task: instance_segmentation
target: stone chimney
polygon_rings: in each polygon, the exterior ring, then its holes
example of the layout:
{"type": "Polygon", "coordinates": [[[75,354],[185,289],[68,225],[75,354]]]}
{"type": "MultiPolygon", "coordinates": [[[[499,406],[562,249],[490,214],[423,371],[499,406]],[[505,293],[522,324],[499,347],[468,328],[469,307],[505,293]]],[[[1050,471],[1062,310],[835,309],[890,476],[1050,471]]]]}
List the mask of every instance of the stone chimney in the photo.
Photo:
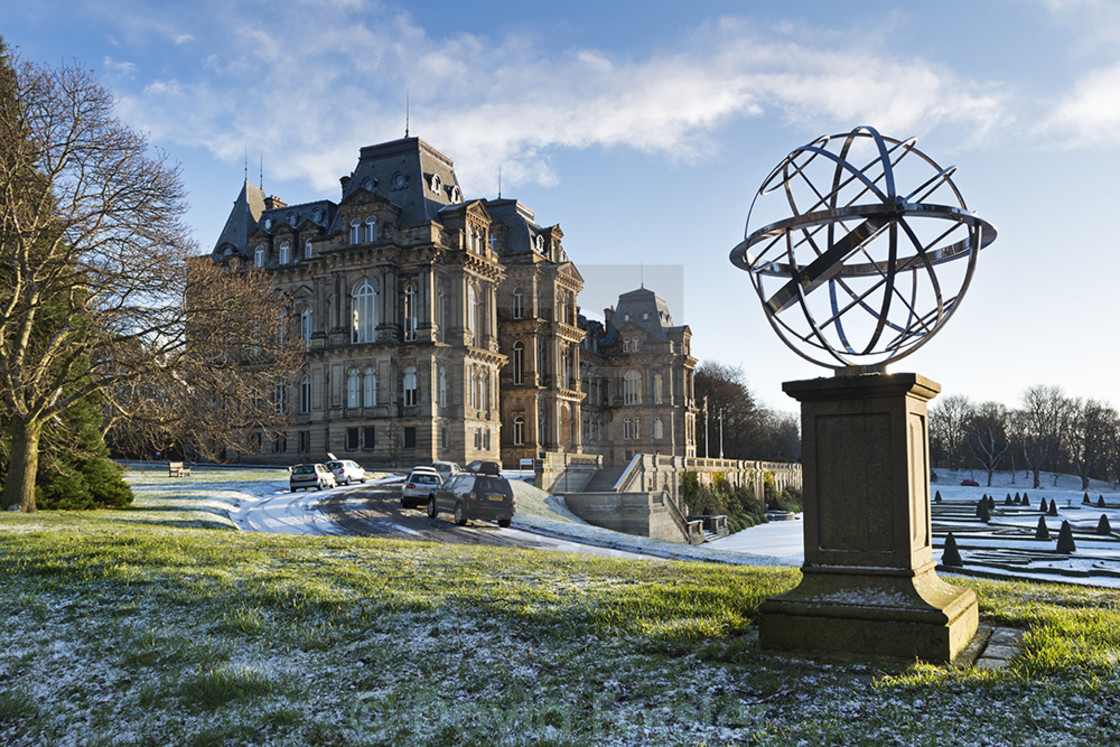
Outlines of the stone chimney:
{"type": "Polygon", "coordinates": [[[343,196],[346,192],[346,191],[351,180],[351,176],[340,176],[340,182],[343,196]]]}
{"type": "Polygon", "coordinates": [[[273,195],[264,198],[265,210],[271,210],[286,207],[286,203],[277,196],[273,195]]]}
{"type": "Polygon", "coordinates": [[[614,313],[614,307],[609,307],[604,309],[603,313],[604,315],[604,328],[608,330],[611,326],[614,313]]]}

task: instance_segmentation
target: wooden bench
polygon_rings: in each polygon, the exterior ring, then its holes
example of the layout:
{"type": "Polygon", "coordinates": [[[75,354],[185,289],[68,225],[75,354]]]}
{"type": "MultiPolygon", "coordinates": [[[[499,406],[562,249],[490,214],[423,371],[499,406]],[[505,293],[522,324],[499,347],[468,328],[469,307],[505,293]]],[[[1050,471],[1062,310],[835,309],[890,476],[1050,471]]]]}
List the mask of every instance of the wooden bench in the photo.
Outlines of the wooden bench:
{"type": "Polygon", "coordinates": [[[169,477],[182,477],[191,475],[191,468],[182,462],[169,462],[169,477]]]}

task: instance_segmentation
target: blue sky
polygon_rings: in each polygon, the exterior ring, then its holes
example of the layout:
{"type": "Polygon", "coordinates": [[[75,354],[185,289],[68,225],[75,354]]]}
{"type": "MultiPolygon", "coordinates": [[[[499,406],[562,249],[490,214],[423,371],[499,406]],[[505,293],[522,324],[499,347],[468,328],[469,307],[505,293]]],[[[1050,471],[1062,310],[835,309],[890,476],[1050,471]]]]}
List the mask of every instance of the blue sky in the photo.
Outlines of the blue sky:
{"type": "Polygon", "coordinates": [[[1120,352],[1114,327],[1120,259],[1112,232],[1120,170],[1120,3],[1103,0],[1000,0],[932,3],[724,2],[407,3],[336,0],[289,2],[0,1],[0,34],[25,57],[50,64],[77,59],[118,95],[120,115],[178,163],[191,196],[189,220],[202,251],[211,249],[243,179],[246,151],[253,182],[263,158],[265,190],[291,203],[339,195],[338,178],[354,168],[359,147],[404,135],[406,94],[410,102],[410,130],[453,158],[467,197],[495,197],[501,168],[503,197],[516,197],[536,211],[540,224],[561,224],[568,253],[591,281],[580,302],[592,312],[643,282],[668,296],[676,322],[690,324],[698,357],[742,367],[755,394],[773,406],[795,411],[780,382],[828,374],[796,357],[769,328],[746,275],[729,264],[728,252],[742,239],[748,206],[763,179],[786,154],[818,136],[869,124],[896,138],[916,137],[920,148],[943,166],[952,164],[967,206],[998,227],[999,239],[984,252],[962,308],[934,340],[891,370],[916,371],[943,384],[943,391],[1015,404],[1023,388],[1058,383],[1071,394],[1110,400],[1120,352]]]}

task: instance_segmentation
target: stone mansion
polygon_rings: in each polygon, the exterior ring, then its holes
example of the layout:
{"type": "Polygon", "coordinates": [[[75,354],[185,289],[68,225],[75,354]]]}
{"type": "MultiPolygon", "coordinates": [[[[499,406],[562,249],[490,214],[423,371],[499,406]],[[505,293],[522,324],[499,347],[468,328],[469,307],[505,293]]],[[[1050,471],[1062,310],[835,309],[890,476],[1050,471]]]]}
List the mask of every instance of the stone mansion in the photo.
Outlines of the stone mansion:
{"type": "Polygon", "coordinates": [[[328,452],[371,466],[406,466],[438,461],[496,460],[511,468],[550,452],[603,455],[605,465],[624,465],[636,452],[695,457],[695,409],[689,327],[674,326],[664,299],[645,288],[623,293],[601,323],[579,314],[578,296],[584,281],[565,251],[559,226],[539,226],[533,211],[514,199],[465,199],[450,159],[417,137],[362,148],[353,173],[341,178],[341,198],[290,205],[245,182],[214,248],[213,260],[230,265],[263,267],[289,299],[294,331],[306,342],[306,369],[285,397],[293,425],[282,438],[262,437],[258,454],[231,455],[240,460],[276,463],[325,460],[328,452]]]}

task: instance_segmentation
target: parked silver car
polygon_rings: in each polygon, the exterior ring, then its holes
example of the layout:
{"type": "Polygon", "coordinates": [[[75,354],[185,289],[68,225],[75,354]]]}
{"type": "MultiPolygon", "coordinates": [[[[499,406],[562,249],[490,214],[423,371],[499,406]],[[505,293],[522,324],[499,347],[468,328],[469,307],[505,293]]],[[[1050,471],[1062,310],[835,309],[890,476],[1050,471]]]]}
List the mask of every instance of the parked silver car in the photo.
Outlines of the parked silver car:
{"type": "Polygon", "coordinates": [[[366,471],[354,461],[342,459],[344,460],[333,460],[326,463],[326,467],[335,475],[336,483],[344,485],[349,485],[355,481],[365,484],[367,478],[366,471]]]}
{"type": "Polygon", "coordinates": [[[315,488],[321,491],[325,487],[332,488],[336,486],[336,481],[332,472],[323,464],[316,463],[314,464],[302,464],[294,466],[291,470],[289,481],[291,493],[301,489],[315,488]]]}
{"type": "Polygon", "coordinates": [[[402,487],[401,506],[405,508],[413,508],[427,505],[429,497],[433,494],[443,481],[438,472],[430,467],[414,467],[402,487]]]}

